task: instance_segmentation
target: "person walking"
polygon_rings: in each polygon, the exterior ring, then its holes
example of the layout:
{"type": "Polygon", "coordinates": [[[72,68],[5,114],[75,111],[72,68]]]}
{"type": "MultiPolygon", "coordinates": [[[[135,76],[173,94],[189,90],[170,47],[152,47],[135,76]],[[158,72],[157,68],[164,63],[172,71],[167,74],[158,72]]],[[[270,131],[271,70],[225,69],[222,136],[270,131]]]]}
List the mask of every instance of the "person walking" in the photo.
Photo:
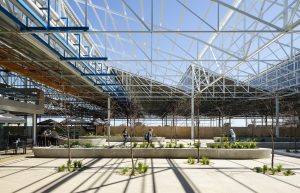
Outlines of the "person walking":
{"type": "Polygon", "coordinates": [[[123,132],[122,132],[124,140],[123,138],[123,145],[126,146],[126,142],[128,141],[128,133],[127,128],[124,128],[123,132]]]}

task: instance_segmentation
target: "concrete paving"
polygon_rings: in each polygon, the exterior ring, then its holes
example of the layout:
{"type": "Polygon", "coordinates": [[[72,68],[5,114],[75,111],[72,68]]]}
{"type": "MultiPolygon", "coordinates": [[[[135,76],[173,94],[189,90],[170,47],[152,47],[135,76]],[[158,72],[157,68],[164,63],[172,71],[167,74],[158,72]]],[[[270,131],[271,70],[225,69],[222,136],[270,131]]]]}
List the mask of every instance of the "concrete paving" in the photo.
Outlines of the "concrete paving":
{"type": "Polygon", "coordinates": [[[65,172],[60,173],[56,172],[56,167],[62,164],[66,163],[67,159],[47,158],[27,158],[12,160],[4,163],[0,163],[0,192],[6,193],[13,192],[56,192],[60,193],[75,192],[88,192],[92,193],[96,192],[111,193],[164,193],[168,192],[177,193],[189,193],[198,192],[203,193],[224,192],[228,193],[261,192],[280,193],[287,192],[291,193],[296,192],[300,192],[300,159],[280,155],[276,155],[275,160],[275,164],[282,163],[284,168],[290,168],[297,173],[293,176],[265,175],[253,172],[251,168],[270,163],[270,159],[244,160],[211,160],[212,164],[208,166],[198,164],[194,165],[188,165],[185,159],[135,159],[135,163],[142,162],[146,162],[150,167],[146,175],[124,176],[118,174],[121,168],[126,166],[130,166],[132,160],[128,159],[83,159],[84,168],[82,170],[69,173],[65,172]]]}

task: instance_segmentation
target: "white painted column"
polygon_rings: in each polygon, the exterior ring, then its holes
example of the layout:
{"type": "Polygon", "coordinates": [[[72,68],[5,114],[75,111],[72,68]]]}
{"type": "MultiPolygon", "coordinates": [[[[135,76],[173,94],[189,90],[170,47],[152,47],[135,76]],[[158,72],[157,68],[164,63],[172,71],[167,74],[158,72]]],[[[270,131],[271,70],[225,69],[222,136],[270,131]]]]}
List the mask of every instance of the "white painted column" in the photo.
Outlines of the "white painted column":
{"type": "Polygon", "coordinates": [[[277,93],[275,98],[276,110],[276,125],[275,136],[278,137],[280,136],[279,129],[279,98],[277,93]]]}
{"type": "Polygon", "coordinates": [[[194,139],[194,72],[195,74],[194,69],[194,65],[192,65],[192,83],[191,98],[191,139],[194,139]]]}
{"type": "Polygon", "coordinates": [[[110,101],[111,100],[109,96],[108,98],[108,113],[107,117],[109,118],[107,118],[108,122],[108,128],[107,132],[108,138],[108,143],[110,143],[110,116],[111,112],[110,101]]]}
{"type": "Polygon", "coordinates": [[[32,134],[33,136],[33,145],[36,145],[36,131],[37,119],[36,114],[33,114],[32,126],[33,130],[32,134]]]}

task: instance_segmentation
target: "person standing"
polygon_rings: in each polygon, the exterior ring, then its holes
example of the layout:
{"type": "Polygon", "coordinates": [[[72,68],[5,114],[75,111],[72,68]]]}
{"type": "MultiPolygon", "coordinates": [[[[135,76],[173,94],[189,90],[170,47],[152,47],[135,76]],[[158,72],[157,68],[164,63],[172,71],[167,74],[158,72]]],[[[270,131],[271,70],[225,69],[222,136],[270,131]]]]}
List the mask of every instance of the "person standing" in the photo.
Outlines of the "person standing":
{"type": "Polygon", "coordinates": [[[52,144],[50,145],[55,145],[55,147],[58,143],[58,140],[59,136],[55,128],[54,127],[51,133],[52,140],[52,144]]]}
{"type": "Polygon", "coordinates": [[[152,146],[152,139],[153,133],[153,129],[152,128],[150,129],[149,130],[146,134],[146,137],[145,137],[148,143],[147,146],[148,148],[149,145],[152,146]]]}
{"type": "Polygon", "coordinates": [[[233,129],[230,129],[230,133],[231,139],[230,141],[234,143],[236,142],[236,135],[233,129]]]}
{"type": "Polygon", "coordinates": [[[124,128],[123,132],[122,132],[124,140],[123,138],[123,145],[126,146],[126,142],[128,141],[128,133],[127,128],[124,128]]]}

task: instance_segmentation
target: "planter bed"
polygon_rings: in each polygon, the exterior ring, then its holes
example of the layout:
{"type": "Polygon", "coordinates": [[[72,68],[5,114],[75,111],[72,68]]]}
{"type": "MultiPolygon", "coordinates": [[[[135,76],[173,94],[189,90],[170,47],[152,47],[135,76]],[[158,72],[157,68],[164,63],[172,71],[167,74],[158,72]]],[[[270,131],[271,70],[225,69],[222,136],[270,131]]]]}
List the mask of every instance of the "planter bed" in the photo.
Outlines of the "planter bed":
{"type": "MultiPolygon", "coordinates": [[[[200,157],[204,156],[209,158],[216,159],[253,159],[270,158],[271,149],[218,149],[204,148],[200,148],[200,157]]],[[[185,159],[189,157],[197,157],[197,148],[134,148],[134,158],[180,158],[185,159]]],[[[103,148],[71,148],[71,157],[78,158],[130,158],[130,148],[109,148],[111,149],[103,148]]],[[[46,158],[66,158],[68,154],[68,148],[61,148],[39,147],[34,147],[33,152],[35,157],[46,158]]]]}

